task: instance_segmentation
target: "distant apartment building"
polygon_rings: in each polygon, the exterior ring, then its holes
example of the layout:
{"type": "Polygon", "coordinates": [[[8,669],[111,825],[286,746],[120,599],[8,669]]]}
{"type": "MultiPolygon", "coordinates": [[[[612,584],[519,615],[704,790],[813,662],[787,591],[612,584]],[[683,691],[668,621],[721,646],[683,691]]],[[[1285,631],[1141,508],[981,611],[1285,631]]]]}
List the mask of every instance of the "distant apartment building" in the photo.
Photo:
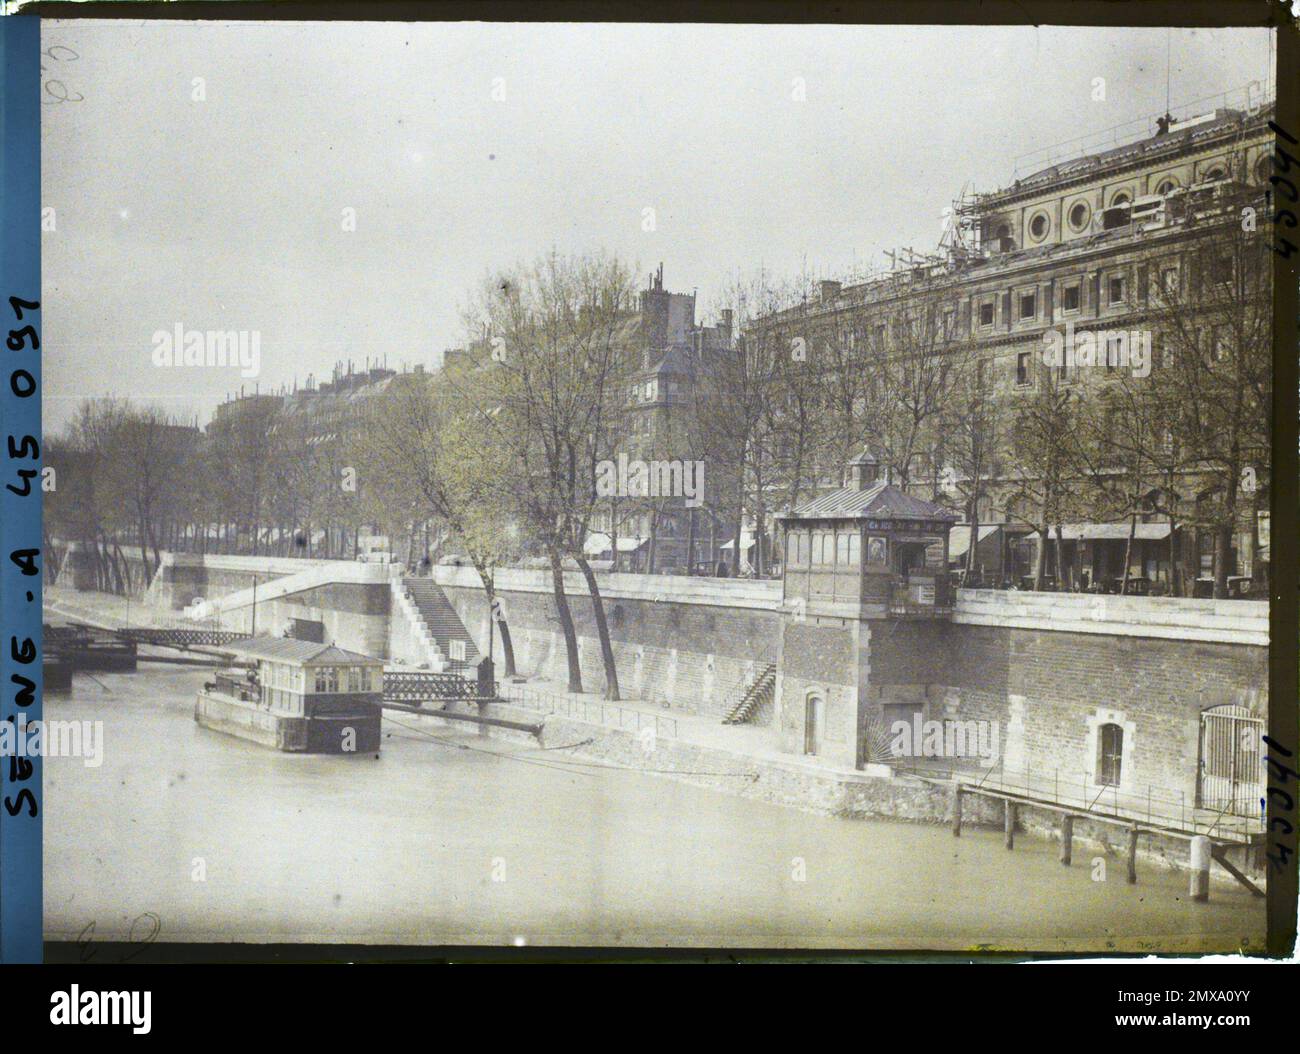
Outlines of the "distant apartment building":
{"type": "Polygon", "coordinates": [[[709,425],[695,414],[695,389],[703,372],[734,345],[732,312],[724,309],[716,325],[696,324],[696,294],[673,293],[664,288],[662,264],[640,292],[632,353],[636,364],[627,382],[624,424],[612,451],[621,466],[632,466],[630,493],[618,496],[599,510],[588,549],[627,571],[687,573],[687,568],[712,571],[725,556],[726,529],[719,517],[717,483],[708,470],[703,430],[709,425]],[[648,481],[639,489],[637,478],[648,481]]]}

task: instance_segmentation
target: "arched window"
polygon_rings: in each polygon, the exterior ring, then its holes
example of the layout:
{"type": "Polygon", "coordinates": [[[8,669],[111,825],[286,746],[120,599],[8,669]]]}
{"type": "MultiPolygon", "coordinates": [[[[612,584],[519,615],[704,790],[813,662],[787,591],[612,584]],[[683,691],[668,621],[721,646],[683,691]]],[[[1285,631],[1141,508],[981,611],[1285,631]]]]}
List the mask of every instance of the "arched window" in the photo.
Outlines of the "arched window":
{"type": "Polygon", "coordinates": [[[1098,738],[1097,784],[1103,786],[1120,786],[1123,746],[1123,729],[1118,724],[1108,723],[1099,727],[1098,738]]]}
{"type": "Polygon", "coordinates": [[[1258,159],[1255,166],[1255,176],[1258,183],[1266,183],[1273,173],[1274,166],[1272,162],[1272,156],[1267,153],[1258,159]]]}
{"type": "Polygon", "coordinates": [[[1169,195],[1173,190],[1177,189],[1177,183],[1171,179],[1165,179],[1156,187],[1156,193],[1163,196],[1169,195]]]}
{"type": "Polygon", "coordinates": [[[1131,199],[1129,194],[1125,191],[1121,191],[1114,196],[1111,201],[1111,209],[1129,204],[1131,199]]]}
{"type": "Polygon", "coordinates": [[[1206,182],[1222,180],[1226,177],[1226,170],[1221,166],[1215,166],[1208,170],[1203,177],[1206,182]]]}

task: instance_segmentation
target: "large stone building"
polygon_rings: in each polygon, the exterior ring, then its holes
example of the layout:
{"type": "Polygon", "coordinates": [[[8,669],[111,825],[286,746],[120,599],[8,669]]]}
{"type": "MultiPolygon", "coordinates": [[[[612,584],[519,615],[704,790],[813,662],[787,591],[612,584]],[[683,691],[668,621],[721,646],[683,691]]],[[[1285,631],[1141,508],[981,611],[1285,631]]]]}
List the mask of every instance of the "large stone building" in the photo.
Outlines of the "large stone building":
{"type": "MultiPolygon", "coordinates": [[[[956,381],[925,378],[943,396],[978,388],[1000,406],[1005,425],[975,488],[952,450],[952,414],[939,407],[905,465],[890,465],[912,492],[943,502],[982,526],[1006,525],[1000,542],[977,550],[986,580],[1011,581],[1035,568],[1036,527],[1052,526],[1043,566],[1076,588],[1121,575],[1126,552],[1130,574],[1178,591],[1204,588],[1214,569],[1218,534],[1227,576],[1258,577],[1267,558],[1267,458],[1243,461],[1230,532],[1213,524],[1208,505],[1223,503],[1224,475],[1210,470],[1211,457],[1187,457],[1144,485],[1141,503],[1121,515],[1081,484],[1046,511],[1011,443],[1017,423],[1049,394],[1100,398],[1120,380],[1129,391],[1168,382],[1171,356],[1201,354],[1226,364],[1246,359],[1266,374],[1271,346],[1267,285],[1248,286],[1240,244],[1244,232],[1250,253],[1267,254],[1264,197],[1272,171],[1271,106],[1220,110],[1180,120],[1162,116],[1147,138],[1051,165],[1007,186],[958,204],[953,231],[938,255],[919,257],[881,277],[852,285],[823,280],[817,299],[762,318],[744,334],[777,347],[798,346],[819,371],[850,363],[869,373],[899,351],[917,353],[960,375],[956,381]],[[1050,359],[1065,342],[1096,348],[1096,357],[1050,359]]],[[[835,466],[852,448],[830,450],[823,485],[839,483],[835,466]]],[[[848,437],[860,447],[869,426],[848,437]]]]}

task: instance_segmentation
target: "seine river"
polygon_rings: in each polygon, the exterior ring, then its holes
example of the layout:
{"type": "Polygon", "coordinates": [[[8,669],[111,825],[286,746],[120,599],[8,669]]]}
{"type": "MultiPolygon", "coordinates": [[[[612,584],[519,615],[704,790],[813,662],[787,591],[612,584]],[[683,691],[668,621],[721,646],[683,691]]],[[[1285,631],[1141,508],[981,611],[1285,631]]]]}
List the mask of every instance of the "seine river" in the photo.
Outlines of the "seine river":
{"type": "Polygon", "coordinates": [[[105,757],[98,769],[64,757],[45,765],[45,929],[47,939],[141,940],[156,929],[158,940],[572,945],[992,948],[1051,950],[1234,949],[1263,944],[1263,904],[1239,888],[1216,887],[1208,906],[1188,902],[1185,877],[1141,865],[1136,887],[1125,884],[1123,859],[1106,858],[1106,881],[1093,881],[1091,854],[1076,847],[1074,868],[1059,865],[1053,844],[1023,835],[1008,853],[999,831],[966,829],[958,840],[942,827],[814,816],[626,770],[608,770],[558,751],[439,728],[401,713],[387,720],[381,758],[296,756],[277,753],[196,726],[192,698],[206,671],[142,663],[140,674],[77,674],[72,696],[47,699],[46,718],[104,721],[105,757]]]}

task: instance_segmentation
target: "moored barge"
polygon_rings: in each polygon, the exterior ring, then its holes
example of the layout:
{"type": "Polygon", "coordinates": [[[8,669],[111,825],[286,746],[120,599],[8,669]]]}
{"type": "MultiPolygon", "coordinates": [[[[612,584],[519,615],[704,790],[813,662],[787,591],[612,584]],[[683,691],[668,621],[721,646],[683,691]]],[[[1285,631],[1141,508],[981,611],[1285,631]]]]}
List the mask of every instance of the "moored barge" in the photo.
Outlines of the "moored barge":
{"type": "Polygon", "coordinates": [[[260,637],[237,640],[221,647],[233,657],[235,665],[218,672],[198,693],[194,719],[202,726],[283,751],[309,753],[379,753],[383,675],[383,661],[326,644],[289,638],[260,637]]]}

